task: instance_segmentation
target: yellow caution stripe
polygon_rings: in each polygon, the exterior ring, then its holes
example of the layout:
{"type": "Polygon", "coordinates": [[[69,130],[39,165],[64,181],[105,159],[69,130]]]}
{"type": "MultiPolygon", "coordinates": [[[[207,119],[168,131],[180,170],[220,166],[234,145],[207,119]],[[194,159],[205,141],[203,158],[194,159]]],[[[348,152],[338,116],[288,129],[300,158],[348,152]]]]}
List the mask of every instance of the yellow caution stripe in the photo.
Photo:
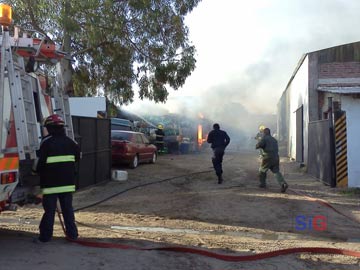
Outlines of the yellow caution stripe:
{"type": "Polygon", "coordinates": [[[70,185],[68,186],[53,187],[47,188],[42,188],[42,194],[46,195],[47,194],[63,193],[70,192],[75,192],[75,185],[70,185]]]}
{"type": "Polygon", "coordinates": [[[337,186],[342,187],[346,187],[348,184],[348,173],[347,150],[347,137],[346,118],[346,114],[344,113],[340,118],[335,121],[335,134],[336,156],[336,176],[337,186]]]}
{"type": "Polygon", "coordinates": [[[48,164],[53,163],[70,162],[75,162],[75,156],[73,155],[66,155],[62,156],[52,156],[48,157],[46,163],[48,164]]]}

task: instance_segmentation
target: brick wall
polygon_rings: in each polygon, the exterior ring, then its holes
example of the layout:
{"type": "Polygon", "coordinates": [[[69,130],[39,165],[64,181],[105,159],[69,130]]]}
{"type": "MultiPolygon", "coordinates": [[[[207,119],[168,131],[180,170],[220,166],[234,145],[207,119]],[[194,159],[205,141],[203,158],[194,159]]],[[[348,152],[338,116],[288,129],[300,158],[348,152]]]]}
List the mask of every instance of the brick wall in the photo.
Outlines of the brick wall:
{"type": "Polygon", "coordinates": [[[360,78],[360,62],[334,62],[332,63],[328,63],[322,64],[320,65],[319,78],[325,79],[328,78],[360,78]]]}

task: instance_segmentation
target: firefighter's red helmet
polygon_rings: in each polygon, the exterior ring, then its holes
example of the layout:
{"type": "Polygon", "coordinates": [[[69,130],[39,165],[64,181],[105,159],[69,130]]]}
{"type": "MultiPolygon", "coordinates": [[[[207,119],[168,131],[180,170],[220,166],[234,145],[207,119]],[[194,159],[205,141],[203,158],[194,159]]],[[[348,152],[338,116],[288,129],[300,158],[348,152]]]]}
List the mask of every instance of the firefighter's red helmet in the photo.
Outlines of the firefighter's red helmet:
{"type": "Polygon", "coordinates": [[[64,126],[65,124],[64,120],[58,115],[56,114],[54,114],[49,116],[45,119],[44,126],[64,126]]]}

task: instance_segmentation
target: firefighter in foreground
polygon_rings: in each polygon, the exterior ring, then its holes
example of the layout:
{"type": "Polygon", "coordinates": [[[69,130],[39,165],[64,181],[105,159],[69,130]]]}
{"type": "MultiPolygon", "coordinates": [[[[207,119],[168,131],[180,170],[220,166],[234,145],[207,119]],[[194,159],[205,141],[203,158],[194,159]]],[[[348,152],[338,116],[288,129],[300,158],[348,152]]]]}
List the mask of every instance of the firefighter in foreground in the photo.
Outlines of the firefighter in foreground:
{"type": "Polygon", "coordinates": [[[75,218],[72,203],[72,193],[75,192],[75,162],[80,159],[80,151],[77,143],[65,135],[64,120],[60,116],[53,114],[46,118],[44,124],[49,134],[42,139],[39,151],[39,157],[35,172],[40,174],[40,185],[43,196],[42,203],[45,212],[44,213],[39,226],[40,234],[38,240],[42,242],[46,242],[50,241],[53,235],[53,229],[55,214],[57,206],[57,200],[59,199],[66,229],[66,235],[70,238],[75,240],[78,236],[78,231],[75,222],[75,218]]]}
{"type": "Polygon", "coordinates": [[[263,132],[263,136],[261,140],[256,144],[256,149],[262,149],[262,158],[261,165],[259,169],[259,177],[260,183],[259,188],[266,188],[266,176],[269,169],[274,173],[276,179],[281,187],[281,192],[283,193],[287,190],[288,186],[279,170],[279,163],[278,144],[276,139],[271,136],[270,128],[265,128],[263,132]]]}
{"type": "Polygon", "coordinates": [[[211,148],[213,149],[213,154],[212,161],[214,169],[218,178],[218,184],[221,184],[223,182],[222,173],[223,173],[222,166],[223,157],[225,152],[225,148],[227,147],[230,142],[230,138],[226,132],[222,130],[220,130],[220,127],[218,123],[213,124],[213,130],[209,132],[207,139],[207,142],[211,144],[211,148]]]}

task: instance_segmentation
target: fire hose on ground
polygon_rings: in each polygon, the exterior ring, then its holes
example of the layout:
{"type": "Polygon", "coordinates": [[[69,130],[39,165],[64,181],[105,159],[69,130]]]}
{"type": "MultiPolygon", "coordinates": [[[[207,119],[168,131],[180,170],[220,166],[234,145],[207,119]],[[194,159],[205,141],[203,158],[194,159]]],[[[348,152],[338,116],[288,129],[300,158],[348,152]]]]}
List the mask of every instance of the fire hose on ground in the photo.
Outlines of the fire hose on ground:
{"type": "MultiPolygon", "coordinates": [[[[333,248],[313,247],[290,248],[249,255],[226,255],[199,249],[188,247],[173,246],[163,247],[140,248],[133,246],[114,243],[109,243],[76,239],[77,240],[72,239],[67,236],[64,224],[61,216],[61,212],[57,207],[57,212],[60,223],[66,238],[70,242],[89,247],[106,248],[113,248],[125,250],[152,251],[169,251],[174,252],[189,253],[212,258],[224,261],[235,262],[239,262],[260,260],[285,255],[300,253],[325,254],[342,255],[360,258],[360,251],[356,251],[345,249],[333,248]]],[[[196,174],[211,172],[212,171],[204,171],[192,173],[185,175],[177,176],[165,179],[132,187],[115,194],[107,198],[87,206],[76,209],[73,211],[77,211],[94,206],[126,192],[137,188],[172,180],[178,178],[196,174]]],[[[330,204],[324,200],[311,197],[295,190],[289,189],[289,190],[298,195],[305,197],[307,201],[317,202],[329,208],[339,214],[358,223],[360,222],[340,212],[330,204]]]]}

